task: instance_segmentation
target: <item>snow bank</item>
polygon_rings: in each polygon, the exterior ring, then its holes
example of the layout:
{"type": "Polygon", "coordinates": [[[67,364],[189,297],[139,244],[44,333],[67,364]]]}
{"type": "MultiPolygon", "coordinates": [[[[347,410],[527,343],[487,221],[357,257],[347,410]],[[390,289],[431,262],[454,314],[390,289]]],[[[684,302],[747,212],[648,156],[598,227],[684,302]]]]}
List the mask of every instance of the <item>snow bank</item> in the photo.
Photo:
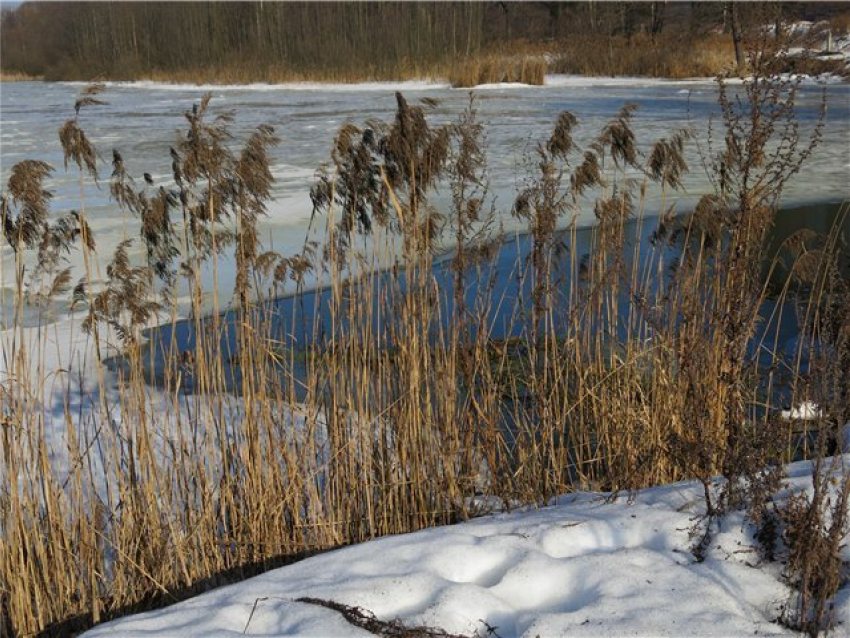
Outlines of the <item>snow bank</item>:
{"type": "Polygon", "coordinates": [[[621,76],[608,77],[604,76],[586,76],[559,74],[550,74],[545,77],[546,86],[557,87],[575,87],[579,88],[590,87],[632,87],[636,88],[657,87],[691,86],[696,85],[716,85],[715,78],[708,78],[668,79],[660,78],[621,76]]]}
{"type": "MultiPolygon", "coordinates": [[[[740,514],[727,517],[710,545],[705,562],[697,563],[689,550],[693,543],[689,533],[703,510],[700,488],[692,482],[643,490],[630,502],[624,497],[610,504],[602,494],[579,494],[561,498],[552,507],[492,516],[453,526],[385,538],[327,553],[161,610],[122,619],[93,629],[85,636],[228,636],[233,635],[300,636],[371,635],[347,623],[337,611],[295,600],[302,597],[320,598],[369,610],[384,620],[401,619],[406,626],[431,626],[453,633],[488,635],[488,625],[498,636],[725,635],[761,634],[784,635],[792,633],[775,622],[791,592],[781,579],[780,565],[760,562],[751,533],[740,514]]],[[[789,488],[802,490],[810,483],[810,463],[789,465],[789,488]]],[[[850,620],[850,589],[846,585],[836,600],[836,620],[841,624],[850,620]]]]}
{"type": "MultiPolygon", "coordinates": [[[[195,91],[313,91],[363,92],[378,91],[400,91],[404,92],[424,90],[444,89],[449,87],[448,83],[425,80],[418,80],[387,82],[338,83],[304,82],[295,82],[275,84],[263,83],[237,84],[201,84],[158,82],[143,80],[141,81],[107,81],[102,83],[108,88],[126,88],[156,90],[195,91]]],[[[78,87],[86,86],[88,82],[67,81],[60,84],[78,87]]]]}

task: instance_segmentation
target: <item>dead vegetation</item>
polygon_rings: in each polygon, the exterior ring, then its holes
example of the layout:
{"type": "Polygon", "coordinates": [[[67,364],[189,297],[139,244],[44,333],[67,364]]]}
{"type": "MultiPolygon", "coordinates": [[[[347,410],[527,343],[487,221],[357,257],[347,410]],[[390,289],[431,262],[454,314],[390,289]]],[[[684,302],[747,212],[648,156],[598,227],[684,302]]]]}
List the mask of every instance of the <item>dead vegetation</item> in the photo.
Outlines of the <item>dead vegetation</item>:
{"type": "Polygon", "coordinates": [[[520,83],[532,85],[544,85],[547,68],[546,60],[540,57],[522,56],[514,57],[490,55],[485,57],[480,57],[460,63],[449,69],[448,80],[453,87],[471,87],[483,84],[502,83],[520,83]]]}
{"type": "MultiPolygon", "coordinates": [[[[736,64],[733,32],[766,27],[788,27],[804,20],[813,25],[812,38],[795,38],[794,44],[820,46],[813,37],[832,27],[835,37],[848,33],[847,8],[835,3],[771,3],[545,2],[506,3],[502,2],[416,4],[391,1],[368,5],[341,3],[271,5],[257,2],[195,6],[169,3],[156,12],[137,4],[113,6],[59,2],[10,7],[2,10],[2,53],[3,79],[87,80],[95,76],[111,80],[148,80],[185,83],[330,82],[447,78],[457,87],[502,81],[538,83],[547,66],[550,72],[590,75],[635,75],[659,77],[712,77],[736,64]]],[[[835,64],[813,60],[794,63],[796,70],[825,70],[835,64]]]]}
{"type": "MultiPolygon", "coordinates": [[[[185,129],[171,151],[173,182],[159,186],[128,176],[120,151],[113,153],[111,192],[117,206],[140,218],[144,261],[132,264],[126,243],[117,249],[101,285],[86,257],[86,275],[75,284],[60,263],[64,252],[97,250],[83,207],[53,220],[45,178],[53,168],[32,159],[16,165],[2,201],[3,235],[16,252],[14,316],[20,318],[33,286],[23,256],[36,254],[40,294],[48,298],[72,290],[97,347],[116,333],[125,350],[115,392],[109,392],[100,366],[95,390],[68,378],[63,401],[78,392],[89,408],[52,423],[41,402],[45,394],[44,353],[30,347],[21,322],[12,318],[2,346],[7,377],[0,389],[0,572],[3,630],[13,636],[75,629],[238,577],[278,558],[457,521],[477,514],[476,495],[494,496],[504,503],[543,503],[556,494],[579,489],[628,490],[688,478],[703,480],[712,518],[739,506],[788,547],[788,574],[802,594],[790,622],[810,632],[827,625],[828,598],[835,592],[848,495],[846,473],[835,501],[826,496],[825,443],[807,452],[817,457],[814,495],[774,512],[765,504],[778,487],[776,468],[797,456],[795,441],[778,416],[783,402],[812,400],[829,408],[820,433],[848,421],[846,286],[839,263],[846,255],[838,233],[789,239],[792,279],[771,294],[762,258],[784,184],[810,155],[820,136],[800,138],[794,108],[797,85],[763,66],[736,100],[720,82],[721,125],[704,153],[715,187],[690,214],[646,218],[646,186],[679,189],[688,130],[648,142],[637,139],[631,126],[640,109],[628,104],[583,148],[574,141],[580,121],[565,111],[528,158],[527,178],[511,210],[527,226],[529,247],[513,267],[523,293],[509,303],[495,296],[487,270],[499,245],[474,101],[453,125],[430,122],[431,101],[412,104],[399,93],[393,120],[344,125],[336,137],[330,161],[313,190],[314,234],[300,255],[284,256],[262,249],[256,227],[270,197],[269,148],[279,142],[272,127],[261,125],[240,145],[231,138],[232,113],[214,113],[208,95],[185,113],[185,129]],[[154,393],[144,330],[162,308],[176,317],[171,291],[179,278],[192,298],[191,340],[161,343],[163,363],[154,393]],[[234,250],[238,271],[231,312],[204,317],[200,270],[234,250]],[[267,299],[284,291],[325,307],[296,343],[267,299]],[[799,308],[800,346],[790,359],[770,340],[777,326],[761,312],[765,301],[799,308]],[[448,235],[453,237],[452,292],[436,285],[435,260],[448,235]],[[577,250],[575,212],[592,206],[598,221],[587,253],[577,250]],[[66,467],[53,467],[45,431],[62,427],[66,467]],[[632,224],[656,224],[649,247],[630,241],[632,224]],[[303,291],[304,274],[312,270],[326,287],[325,298],[303,291]],[[431,194],[442,183],[453,193],[450,211],[435,208],[431,194]],[[494,335],[491,317],[497,307],[510,319],[504,334],[494,335]],[[716,475],[727,479],[719,496],[712,488],[716,475]]],[[[80,122],[101,100],[97,86],[81,93],[74,118],[61,128],[66,161],[84,179],[103,171],[80,122]]],[[[408,629],[339,605],[350,621],[405,635],[408,629]]]]}
{"type": "Polygon", "coordinates": [[[734,55],[731,37],[719,34],[693,34],[668,32],[662,36],[654,37],[648,34],[640,34],[629,37],[611,37],[603,41],[593,36],[578,34],[559,43],[550,66],[550,72],[594,76],[643,76],[672,78],[713,77],[732,67],[734,63],[734,55]]]}
{"type": "Polygon", "coordinates": [[[352,625],[365,630],[375,635],[391,638],[467,638],[459,634],[452,634],[438,628],[422,626],[410,627],[406,626],[398,619],[387,621],[380,620],[372,613],[359,607],[342,604],[335,601],[304,597],[295,600],[298,602],[325,607],[338,612],[352,625]]]}

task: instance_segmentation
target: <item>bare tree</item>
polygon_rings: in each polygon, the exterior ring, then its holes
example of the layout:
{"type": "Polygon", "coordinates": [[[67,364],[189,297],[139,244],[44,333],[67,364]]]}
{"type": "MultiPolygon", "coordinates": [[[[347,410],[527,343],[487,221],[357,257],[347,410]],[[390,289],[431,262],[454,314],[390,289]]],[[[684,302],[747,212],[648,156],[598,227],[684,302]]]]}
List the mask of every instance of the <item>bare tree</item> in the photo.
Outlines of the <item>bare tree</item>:
{"type": "Polygon", "coordinates": [[[742,47],[742,40],[740,18],[738,8],[738,3],[734,2],[727,2],[727,9],[728,15],[730,22],[735,56],[736,68],[738,75],[743,74],[744,66],[744,57],[742,47]]]}

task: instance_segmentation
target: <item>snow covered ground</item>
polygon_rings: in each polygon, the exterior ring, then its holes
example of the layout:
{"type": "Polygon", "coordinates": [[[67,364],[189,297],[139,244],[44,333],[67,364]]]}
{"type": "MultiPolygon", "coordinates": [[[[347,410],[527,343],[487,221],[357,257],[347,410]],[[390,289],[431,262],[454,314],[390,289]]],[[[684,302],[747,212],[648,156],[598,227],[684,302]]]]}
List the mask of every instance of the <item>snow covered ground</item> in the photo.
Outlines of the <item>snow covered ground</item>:
{"type": "MultiPolygon", "coordinates": [[[[787,34],[791,39],[792,46],[788,50],[788,56],[812,55],[822,60],[844,61],[846,70],[850,72],[850,33],[834,33],[828,21],[817,22],[799,21],[786,26],[787,34]]],[[[768,30],[771,34],[775,29],[771,26],[768,30]]],[[[847,77],[847,71],[843,74],[847,77]]]]}
{"type": "MultiPolygon", "coordinates": [[[[406,627],[425,626],[456,634],[507,637],[513,636],[732,635],[782,635],[794,633],[775,622],[793,593],[782,579],[782,564],[762,562],[742,514],[729,514],[713,538],[704,563],[697,563],[690,551],[693,542],[690,533],[704,510],[700,487],[693,482],[641,490],[631,501],[624,496],[611,503],[605,494],[582,493],[558,498],[550,507],[489,516],[458,525],[381,539],[323,554],[160,610],[125,618],[98,627],[84,635],[90,638],[110,636],[226,636],[246,634],[268,636],[373,636],[347,622],[339,611],[297,599],[307,597],[359,607],[385,621],[400,620],[406,627]]],[[[844,634],[850,626],[850,587],[845,585],[835,600],[836,635],[844,634]]],[[[803,462],[788,466],[788,491],[811,488],[811,464],[803,462]]]]}

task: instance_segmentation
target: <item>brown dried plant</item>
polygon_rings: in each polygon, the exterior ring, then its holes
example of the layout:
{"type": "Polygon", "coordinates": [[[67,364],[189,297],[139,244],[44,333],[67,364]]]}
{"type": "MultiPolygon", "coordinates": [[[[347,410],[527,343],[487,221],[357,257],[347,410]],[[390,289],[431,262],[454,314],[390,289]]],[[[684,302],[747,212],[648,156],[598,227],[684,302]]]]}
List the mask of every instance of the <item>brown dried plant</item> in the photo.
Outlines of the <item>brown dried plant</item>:
{"type": "Polygon", "coordinates": [[[237,192],[235,202],[237,218],[236,274],[236,290],[241,307],[247,306],[250,283],[250,273],[257,268],[259,242],[257,230],[258,219],[266,213],[266,203],[271,197],[271,189],[274,179],[270,171],[269,149],[279,144],[280,140],[274,133],[274,129],[268,125],[261,125],[249,138],[238,157],[234,171],[237,192]]]}
{"type": "MultiPolygon", "coordinates": [[[[0,389],[0,522],[6,535],[0,545],[5,628],[15,633],[77,629],[129,610],[159,605],[320,549],[458,520],[479,512],[481,495],[500,497],[505,506],[539,503],[571,489],[621,490],[692,477],[702,480],[713,516],[734,501],[731,492],[717,499],[714,477],[722,473],[751,506],[751,518],[769,520],[770,482],[757,477],[788,452],[775,435],[773,396],[760,391],[773,372],[759,367],[749,351],[767,284],[760,259],[775,200],[768,190],[793,173],[794,112],[767,98],[767,115],[733,105],[728,92],[723,149],[713,155],[718,187],[684,217],[666,207],[648,247],[631,243],[629,231],[644,229],[648,188],[678,189],[683,180],[688,132],[677,132],[643,149],[633,130],[634,106],[626,105],[584,149],[577,142],[577,119],[565,112],[535,149],[527,182],[513,203],[513,215],[526,225],[528,250],[504,277],[522,277],[516,298],[495,299],[487,260],[500,246],[488,189],[484,133],[473,102],[453,125],[433,125],[427,115],[434,101],[414,105],[398,94],[392,121],[347,124],[338,132],[327,168],[312,191],[315,217],[308,243],[294,257],[263,250],[257,226],[273,194],[271,148],[279,142],[271,127],[260,126],[235,153],[229,114],[211,120],[209,94],[187,114],[188,130],[171,151],[173,185],[132,180],[120,152],[114,152],[110,192],[117,205],[137,216],[147,263],[134,263],[130,241],[118,246],[99,289],[92,273],[76,286],[75,298],[88,309],[86,327],[119,336],[117,390],[100,381],[84,419],[65,409],[69,467],[58,477],[46,449],[44,411],[33,401],[47,382],[24,374],[0,389]],[[202,316],[200,268],[230,246],[238,263],[235,312],[202,316]],[[179,267],[188,279],[196,311],[189,321],[143,333],[163,307],[161,285],[169,286],[179,267]],[[579,229],[575,218],[580,206],[597,214],[594,230],[579,229]],[[435,211],[433,193],[447,184],[451,206],[435,211]],[[296,288],[295,298],[264,304],[268,279],[273,295],[296,288]],[[503,335],[495,338],[492,318],[497,311],[511,318],[503,335]],[[770,142],[783,121],[790,125],[778,156],[770,142]],[[445,240],[454,240],[453,260],[436,260],[445,240]],[[315,266],[318,290],[304,290],[308,271],[315,266]],[[579,232],[590,238],[587,254],[579,254],[579,232]],[[451,281],[453,296],[436,284],[451,281]]],[[[833,408],[825,419],[833,427],[847,417],[848,299],[838,277],[838,247],[803,235],[793,238],[799,305],[810,308],[802,330],[830,347],[800,346],[817,364],[795,378],[798,390],[833,408]]],[[[19,165],[2,203],[4,237],[18,250],[38,250],[45,268],[58,273],[44,290],[57,295],[72,283],[60,266],[69,246],[84,237],[83,250],[93,249],[83,209],[49,220],[48,165],[19,165]]],[[[830,527],[826,498],[788,509],[786,541],[797,553],[802,529],[819,531],[817,556],[794,555],[794,574],[818,623],[834,582],[835,551],[843,524],[830,527]],[[822,558],[831,575],[821,580],[813,566],[822,558]]],[[[69,128],[67,159],[84,176],[98,156],[69,128]]],[[[741,103],[770,91],[744,87],[741,103]]],[[[84,92],[79,109],[99,103],[84,92]]]]}
{"type": "Polygon", "coordinates": [[[66,121],[59,131],[59,136],[64,155],[65,168],[68,168],[69,163],[74,163],[80,171],[86,170],[93,179],[97,180],[98,176],[97,167],[97,153],[79,123],[81,108],[98,105],[107,105],[106,101],[93,97],[105,91],[105,85],[98,83],[92,83],[85,86],[75,104],[75,118],[66,121]]]}
{"type": "Polygon", "coordinates": [[[3,232],[7,243],[15,251],[36,246],[46,229],[51,200],[53,196],[53,192],[44,188],[43,181],[51,175],[53,170],[49,164],[35,160],[25,160],[13,166],[7,184],[7,189],[0,199],[2,210],[3,232]]]}

